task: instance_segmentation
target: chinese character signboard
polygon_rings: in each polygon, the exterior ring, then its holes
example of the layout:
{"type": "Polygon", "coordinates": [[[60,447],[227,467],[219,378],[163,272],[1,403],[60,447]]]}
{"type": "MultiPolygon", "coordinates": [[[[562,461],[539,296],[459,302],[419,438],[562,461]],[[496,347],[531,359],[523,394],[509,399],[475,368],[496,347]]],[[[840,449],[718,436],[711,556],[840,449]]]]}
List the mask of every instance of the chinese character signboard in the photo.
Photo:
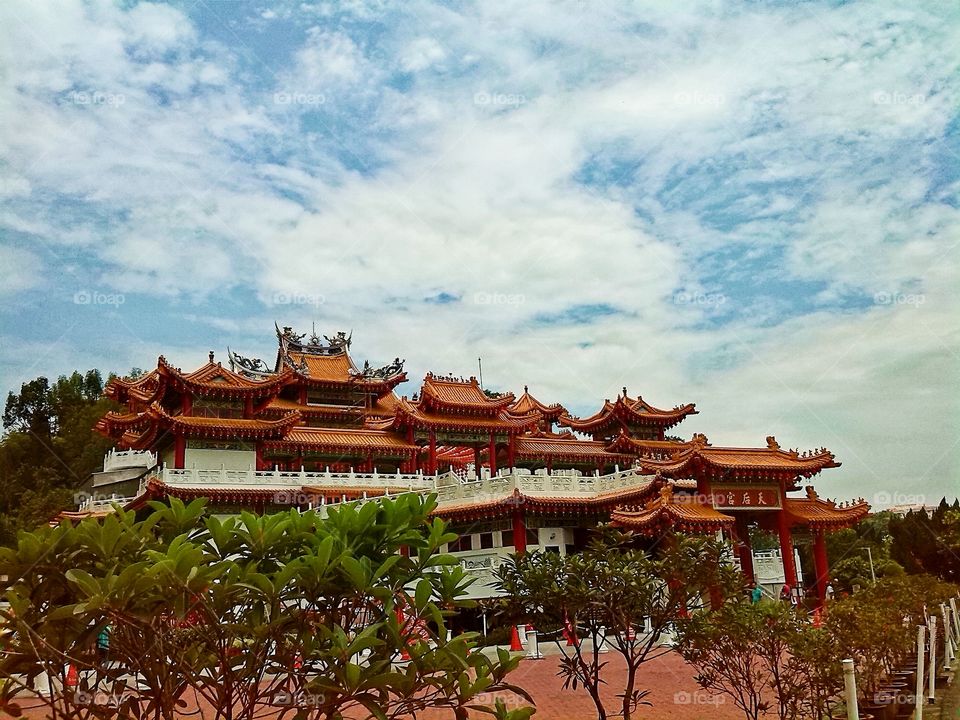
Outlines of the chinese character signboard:
{"type": "Polygon", "coordinates": [[[711,498],[713,507],[718,510],[729,509],[773,510],[782,508],[780,489],[774,486],[720,485],[712,488],[711,498]]]}

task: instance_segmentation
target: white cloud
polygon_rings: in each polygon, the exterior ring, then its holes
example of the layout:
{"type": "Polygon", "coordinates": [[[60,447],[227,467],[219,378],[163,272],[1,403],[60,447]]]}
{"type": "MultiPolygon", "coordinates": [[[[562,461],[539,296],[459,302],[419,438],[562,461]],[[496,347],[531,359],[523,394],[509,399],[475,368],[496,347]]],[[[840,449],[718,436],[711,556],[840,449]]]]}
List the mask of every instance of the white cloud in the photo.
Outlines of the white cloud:
{"type": "MultiPolygon", "coordinates": [[[[516,390],[527,381],[539,396],[587,413],[625,384],[658,405],[696,400],[703,411],[680,430],[705,432],[716,442],[755,444],[773,433],[786,445],[829,445],[845,463],[819,483],[844,496],[902,483],[948,493],[960,464],[955,444],[957,220],[956,185],[940,184],[943,138],[955,116],[957,26],[924,10],[870,6],[722,7],[711,1],[679,8],[653,2],[637,8],[528,3],[481,4],[459,11],[420,2],[401,10],[359,3],[303,7],[303,40],[284,64],[255,78],[242,49],[214,42],[181,11],[144,2],[128,12],[111,5],[16,6],[0,54],[11,72],[0,80],[0,109],[8,123],[0,152],[14,179],[4,184],[6,230],[37,241],[76,271],[125,293],[216,305],[209,320],[192,310],[183,322],[239,336],[229,343],[242,352],[269,354],[271,322],[354,328],[357,352],[377,360],[407,354],[412,377],[428,369],[469,374],[482,354],[487,382],[516,390]],[[725,293],[725,306],[673,302],[676,289],[697,294],[725,293]],[[225,294],[241,288],[264,303],[256,309],[220,307],[225,294]],[[544,322],[578,306],[602,313],[587,324],[544,322]],[[272,301],[277,293],[305,293],[323,303],[283,306],[272,301]],[[599,168],[595,184],[579,182],[591,162],[599,168]],[[442,292],[460,299],[446,305],[423,302],[442,292]],[[367,34],[354,28],[373,18],[384,30],[367,34]],[[396,82],[397,72],[413,75],[405,90],[396,82]],[[737,295],[759,284],[770,293],[737,295]]],[[[165,349],[152,339],[94,349],[76,337],[59,357],[75,362],[150,364],[156,352],[202,363],[208,342],[193,348],[162,327],[170,341],[165,349]]],[[[13,260],[42,272],[37,255],[20,244],[13,260]]],[[[256,12],[251,27],[291,21],[286,10],[277,19],[256,12]]]]}

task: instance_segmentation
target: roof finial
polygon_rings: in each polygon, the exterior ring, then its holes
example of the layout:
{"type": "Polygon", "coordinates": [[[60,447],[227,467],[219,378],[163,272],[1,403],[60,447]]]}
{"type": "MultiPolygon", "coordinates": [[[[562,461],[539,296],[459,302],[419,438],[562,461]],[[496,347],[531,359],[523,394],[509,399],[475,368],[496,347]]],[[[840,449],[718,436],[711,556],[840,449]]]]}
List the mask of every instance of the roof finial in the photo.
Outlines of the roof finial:
{"type": "Polygon", "coordinates": [[[525,384],[524,387],[524,392],[525,394],[528,393],[528,385],[525,384]]]}
{"type": "Polygon", "coordinates": [[[210,350],[208,354],[209,361],[211,364],[214,360],[214,351],[212,350],[210,350]]]}
{"type": "Polygon", "coordinates": [[[627,397],[627,388],[625,385],[622,387],[624,399],[625,398],[627,397]]]}

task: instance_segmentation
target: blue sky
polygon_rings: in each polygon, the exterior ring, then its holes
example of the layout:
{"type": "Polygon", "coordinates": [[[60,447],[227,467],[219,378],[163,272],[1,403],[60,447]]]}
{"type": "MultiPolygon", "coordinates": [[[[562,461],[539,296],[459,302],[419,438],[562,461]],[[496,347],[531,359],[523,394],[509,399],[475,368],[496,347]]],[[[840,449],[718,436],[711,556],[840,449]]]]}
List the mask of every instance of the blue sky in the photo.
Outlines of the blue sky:
{"type": "Polygon", "coordinates": [[[271,357],[273,323],[354,331],[354,353],[374,363],[405,356],[413,379],[430,370],[469,375],[482,355],[486,383],[501,390],[529,387],[543,399],[587,414],[623,386],[662,407],[694,400],[701,411],[680,432],[704,431],[714,443],[757,445],[772,433],[787,447],[830,447],[845,464],[817,481],[825,492],[843,497],[899,492],[903,501],[956,493],[960,459],[958,417],[958,57],[960,14],[955,3],[631,3],[318,3],[192,2],[172,4],[10,2],[0,7],[0,204],[0,364],[4,392],[31,378],[97,366],[106,371],[152,366],[160,353],[186,368],[202,364],[209,349],[271,357]]]}

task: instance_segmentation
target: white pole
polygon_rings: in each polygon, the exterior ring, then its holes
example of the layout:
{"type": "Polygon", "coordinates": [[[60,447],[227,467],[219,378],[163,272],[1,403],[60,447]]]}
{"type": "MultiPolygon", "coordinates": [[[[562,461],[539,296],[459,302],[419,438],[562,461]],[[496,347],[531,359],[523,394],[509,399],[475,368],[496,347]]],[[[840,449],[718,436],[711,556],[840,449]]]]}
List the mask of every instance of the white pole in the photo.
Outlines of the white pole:
{"type": "Polygon", "coordinates": [[[925,636],[926,626],[922,625],[918,625],[917,636],[917,671],[915,693],[915,720],[922,720],[923,710],[924,663],[925,657],[925,636]]]}
{"type": "Polygon", "coordinates": [[[949,601],[953,623],[952,624],[952,630],[954,637],[954,647],[956,648],[960,642],[960,616],[958,616],[958,612],[956,600],[955,598],[950,598],[949,601]]]}
{"type": "Polygon", "coordinates": [[[928,700],[930,704],[934,704],[935,698],[936,668],[937,662],[936,652],[937,628],[937,618],[935,614],[931,614],[929,621],[929,673],[928,700]]]}
{"type": "Polygon", "coordinates": [[[527,655],[528,659],[541,659],[541,656],[539,652],[539,645],[537,631],[531,627],[527,634],[528,643],[527,648],[527,655]]]}
{"type": "Polygon", "coordinates": [[[944,670],[951,670],[954,655],[952,637],[950,632],[949,613],[946,605],[942,603],[940,606],[945,636],[944,649],[944,670]]]}
{"type": "Polygon", "coordinates": [[[486,610],[484,610],[482,614],[483,633],[485,637],[488,633],[487,626],[487,619],[486,610]]]}
{"type": "Polygon", "coordinates": [[[854,659],[844,659],[842,662],[844,678],[845,694],[847,713],[848,720],[860,720],[857,699],[857,694],[854,659]]]}
{"type": "Polygon", "coordinates": [[[606,629],[603,625],[598,629],[597,640],[598,645],[597,650],[598,653],[606,653],[610,651],[606,644],[606,629]]]}

